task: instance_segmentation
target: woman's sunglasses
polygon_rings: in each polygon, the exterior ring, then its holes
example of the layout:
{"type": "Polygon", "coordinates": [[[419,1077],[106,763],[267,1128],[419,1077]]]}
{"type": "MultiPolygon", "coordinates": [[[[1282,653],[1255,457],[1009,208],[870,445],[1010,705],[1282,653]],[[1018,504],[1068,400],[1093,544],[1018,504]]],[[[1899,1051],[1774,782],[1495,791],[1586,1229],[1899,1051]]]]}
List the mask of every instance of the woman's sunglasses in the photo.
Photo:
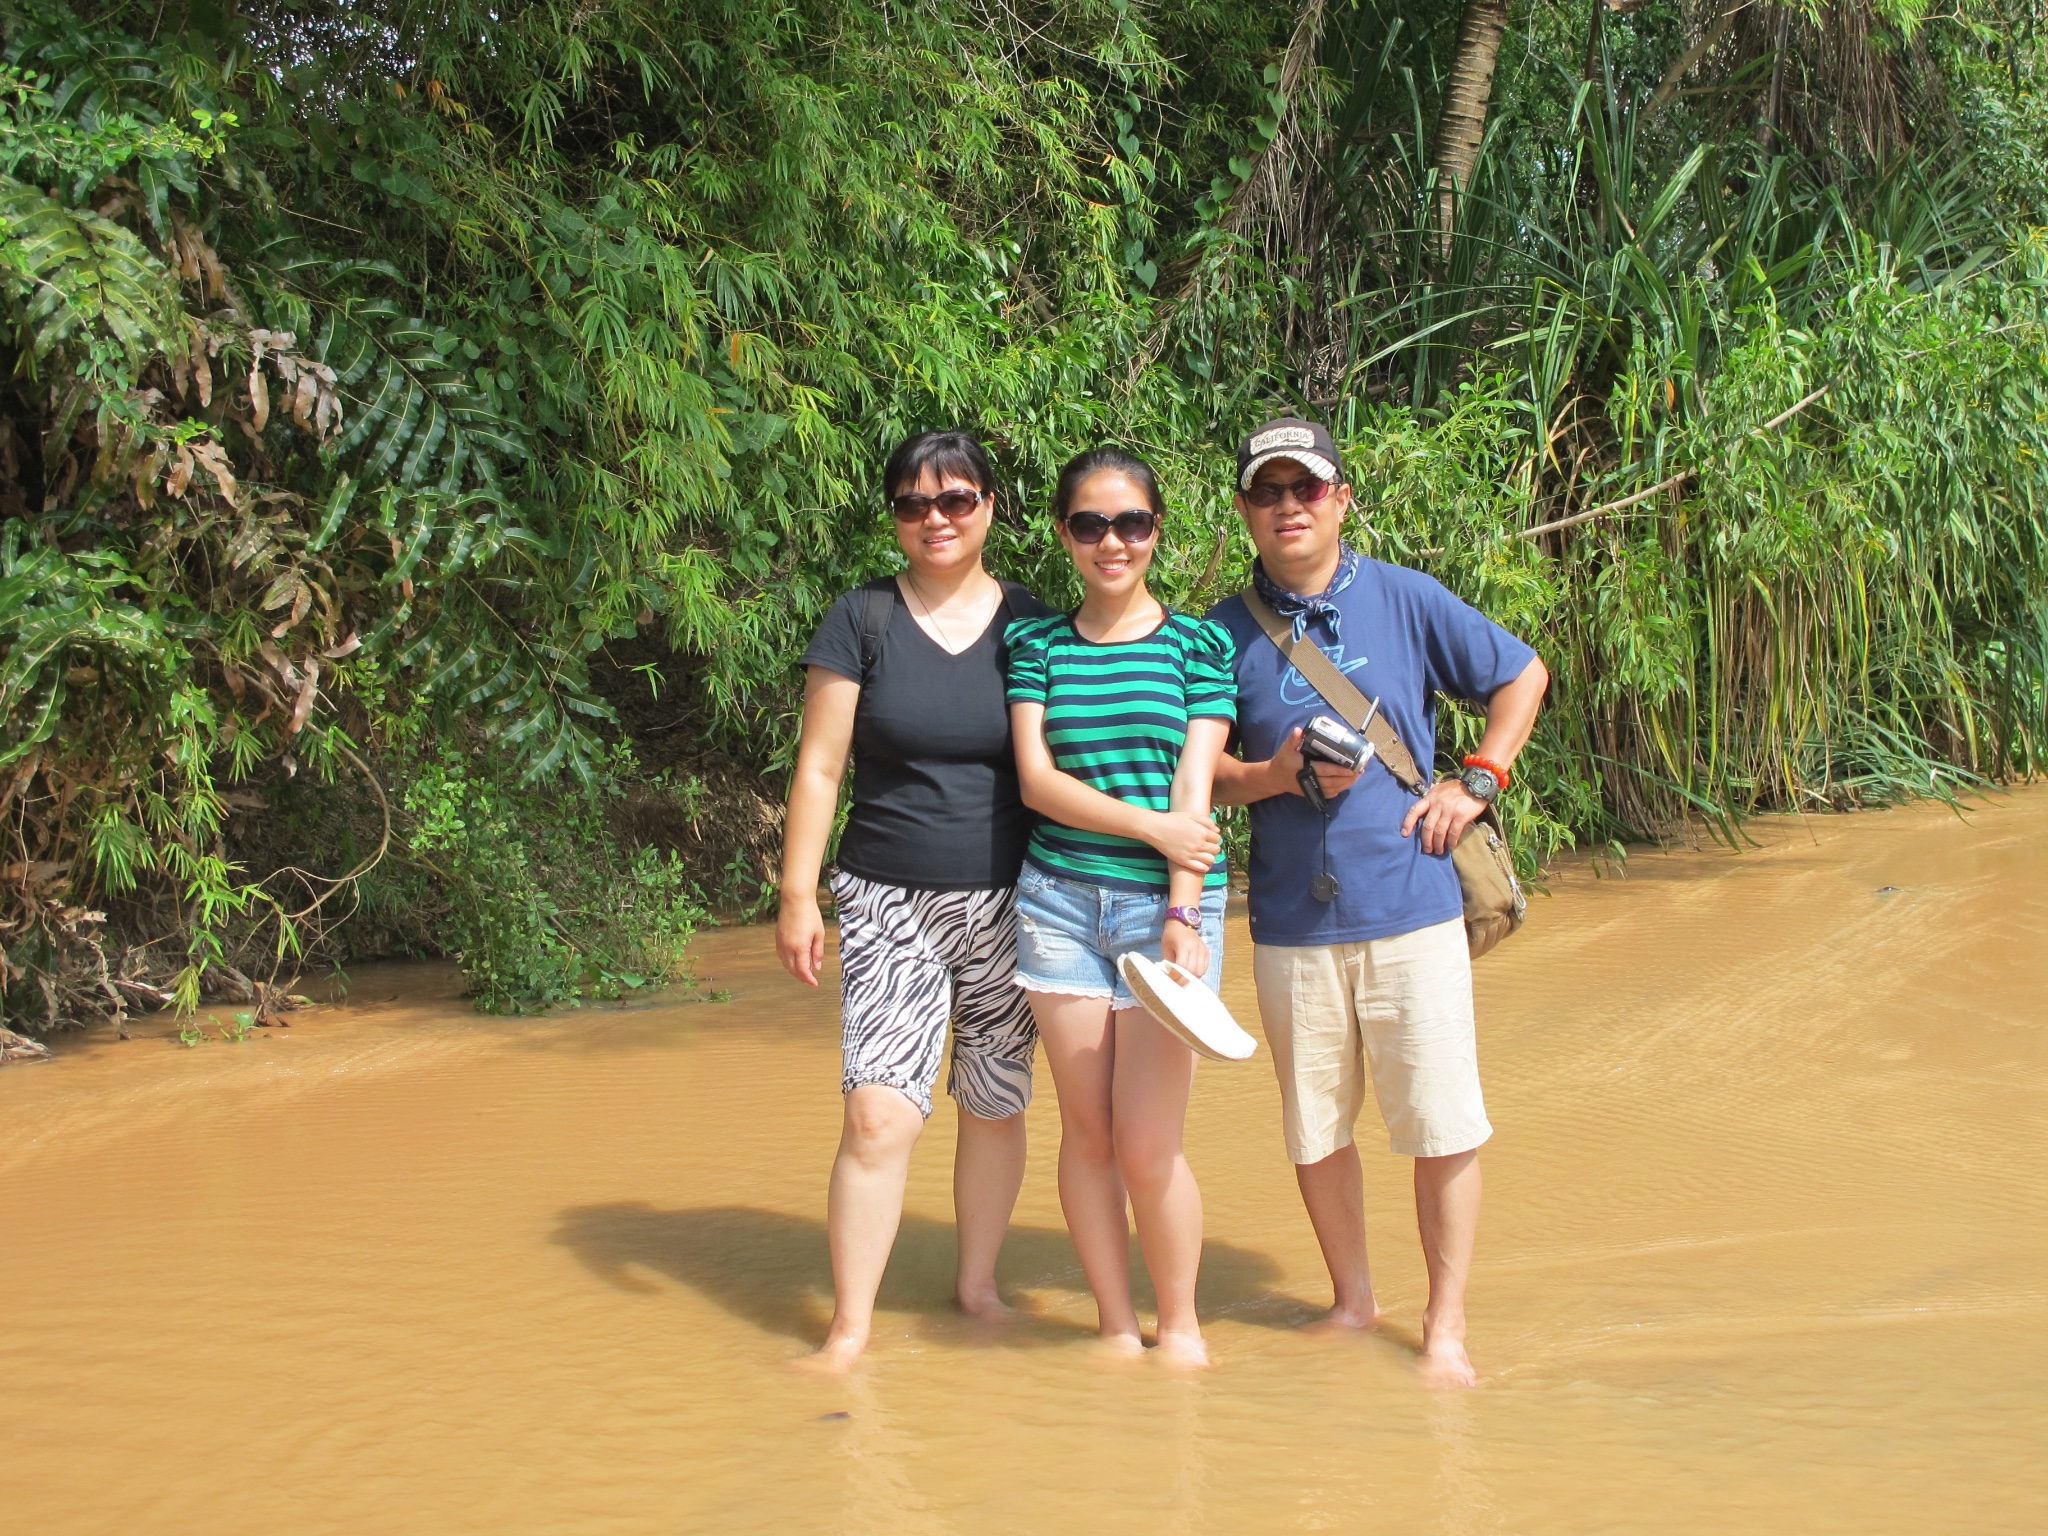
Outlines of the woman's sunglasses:
{"type": "Polygon", "coordinates": [[[1242,493],[1250,504],[1263,508],[1276,507],[1290,492],[1301,505],[1311,505],[1324,499],[1333,489],[1332,483],[1316,477],[1308,477],[1290,484],[1256,483],[1242,493]]]}
{"type": "Polygon", "coordinates": [[[1098,545],[1112,529],[1123,544],[1139,544],[1151,540],[1158,531],[1159,515],[1153,511],[1133,509],[1118,513],[1113,518],[1097,512],[1085,511],[1070,513],[1060,521],[1077,544],[1098,545]]]}
{"type": "Polygon", "coordinates": [[[982,491],[948,490],[935,496],[913,493],[906,493],[892,497],[889,504],[896,521],[907,524],[921,523],[926,520],[934,507],[948,519],[958,519],[966,516],[977,508],[987,493],[982,491]]]}

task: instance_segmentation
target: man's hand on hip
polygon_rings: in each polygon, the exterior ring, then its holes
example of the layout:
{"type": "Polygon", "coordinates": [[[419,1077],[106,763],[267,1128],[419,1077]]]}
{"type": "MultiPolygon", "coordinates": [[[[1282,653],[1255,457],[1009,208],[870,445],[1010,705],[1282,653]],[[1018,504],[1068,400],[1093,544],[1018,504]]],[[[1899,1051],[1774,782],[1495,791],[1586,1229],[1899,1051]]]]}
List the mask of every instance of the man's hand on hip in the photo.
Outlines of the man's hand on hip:
{"type": "Polygon", "coordinates": [[[1402,827],[1403,837],[1412,835],[1419,822],[1422,829],[1422,845],[1425,852],[1434,855],[1444,854],[1455,848],[1469,826],[1485,809],[1485,804],[1467,790],[1459,779],[1446,779],[1438,782],[1409,808],[1402,827]]]}

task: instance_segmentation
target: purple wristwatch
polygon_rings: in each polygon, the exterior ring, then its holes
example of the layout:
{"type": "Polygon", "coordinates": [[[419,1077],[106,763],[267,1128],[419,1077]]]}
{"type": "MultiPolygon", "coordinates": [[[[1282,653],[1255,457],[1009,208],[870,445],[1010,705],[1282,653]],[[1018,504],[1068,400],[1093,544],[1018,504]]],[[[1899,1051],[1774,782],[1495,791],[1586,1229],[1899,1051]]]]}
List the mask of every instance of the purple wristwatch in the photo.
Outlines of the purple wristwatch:
{"type": "Polygon", "coordinates": [[[1169,906],[1166,913],[1168,919],[1177,920],[1189,927],[1198,931],[1202,928],[1202,915],[1199,906],[1169,906]]]}

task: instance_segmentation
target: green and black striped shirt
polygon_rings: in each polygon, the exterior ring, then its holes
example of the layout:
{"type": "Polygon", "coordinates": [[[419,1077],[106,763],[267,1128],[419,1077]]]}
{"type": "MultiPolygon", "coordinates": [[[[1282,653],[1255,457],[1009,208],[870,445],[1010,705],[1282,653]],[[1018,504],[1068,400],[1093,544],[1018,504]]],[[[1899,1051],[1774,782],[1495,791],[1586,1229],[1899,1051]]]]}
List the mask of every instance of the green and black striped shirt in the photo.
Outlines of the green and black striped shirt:
{"type": "MultiPolygon", "coordinates": [[[[1208,620],[1169,611],[1161,625],[1147,636],[1127,642],[1095,643],[1078,635],[1071,614],[1018,620],[1008,627],[1007,699],[1045,705],[1045,734],[1055,766],[1092,787],[1128,803],[1159,811],[1169,810],[1171,785],[1191,717],[1236,720],[1235,645],[1227,629],[1208,620]]],[[[1050,874],[1108,888],[1152,892],[1168,890],[1168,867],[1162,855],[1143,842],[1041,821],[1027,846],[1026,861],[1050,874]]],[[[1220,855],[1204,885],[1221,886],[1228,876],[1220,855]]]]}

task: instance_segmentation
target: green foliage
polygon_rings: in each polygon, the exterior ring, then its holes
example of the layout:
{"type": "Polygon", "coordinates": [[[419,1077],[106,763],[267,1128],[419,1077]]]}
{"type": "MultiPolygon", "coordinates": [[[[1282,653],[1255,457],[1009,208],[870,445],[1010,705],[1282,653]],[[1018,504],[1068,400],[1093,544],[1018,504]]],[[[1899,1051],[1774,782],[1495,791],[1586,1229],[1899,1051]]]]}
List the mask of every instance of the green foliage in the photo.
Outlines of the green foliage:
{"type": "MultiPolygon", "coordinates": [[[[879,506],[878,464],[906,431],[963,424],[990,442],[1003,484],[994,562],[1058,601],[1073,580],[1041,522],[1057,465],[1091,442],[1123,440],[1159,463],[1173,509],[1157,579],[1171,601],[1200,608],[1244,580],[1249,558],[1222,481],[1232,438],[1275,407],[1331,416],[1352,457],[1372,552],[1422,566],[1543,646],[1560,681],[1512,803],[1525,857],[1769,806],[1860,803],[2038,770],[2043,726],[2042,299],[2037,153],[1997,145],[2038,128],[2038,41],[1991,14],[1857,10],[1907,75],[1936,60],[1973,154],[1956,152],[1931,105],[1914,156],[1813,149],[1842,113],[1758,134],[1755,36],[1742,30],[1663,106],[1652,98],[1691,38],[1670,8],[1530,12],[1500,76],[1488,147],[1445,244],[1424,146],[1458,8],[1330,3],[1312,52],[1294,14],[1215,0],[1179,7],[618,0],[576,5],[72,6],[34,0],[0,11],[0,820],[0,982],[8,1016],[54,1021],[223,988],[262,999],[286,969],[363,944],[455,951],[484,1006],[530,1008],[672,979],[704,905],[755,911],[770,897],[751,844],[693,867],[620,833],[621,791],[662,796],[693,829],[717,796],[688,770],[651,783],[622,748],[611,651],[672,655],[662,694],[778,797],[796,712],[793,658],[831,597],[897,561],[879,506]]],[[[1477,729],[1470,712],[1445,711],[1446,751],[1477,729]]]]}
{"type": "Polygon", "coordinates": [[[689,873],[675,855],[650,848],[623,849],[606,829],[603,797],[592,792],[550,793],[520,783],[485,751],[468,754],[444,748],[407,765],[405,798],[410,856],[436,876],[450,912],[446,949],[460,961],[480,1009],[515,1012],[687,981],[686,940],[706,916],[689,873]]]}

